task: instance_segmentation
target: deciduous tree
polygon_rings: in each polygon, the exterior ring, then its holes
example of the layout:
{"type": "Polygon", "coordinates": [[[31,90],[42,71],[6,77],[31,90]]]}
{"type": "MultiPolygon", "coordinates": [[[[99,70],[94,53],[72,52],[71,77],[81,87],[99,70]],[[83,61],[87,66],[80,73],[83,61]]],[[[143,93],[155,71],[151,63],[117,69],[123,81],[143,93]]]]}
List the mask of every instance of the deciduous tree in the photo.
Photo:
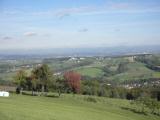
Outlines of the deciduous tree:
{"type": "Polygon", "coordinates": [[[25,71],[23,70],[19,70],[14,77],[14,81],[17,86],[17,90],[16,90],[18,94],[18,90],[21,94],[22,92],[22,91],[26,86],[26,79],[27,75],[25,71]]]}
{"type": "Polygon", "coordinates": [[[81,75],[78,73],[73,71],[69,71],[70,72],[66,72],[64,75],[64,79],[65,78],[67,84],[73,93],[79,93],[80,91],[80,87],[81,75]]]}
{"type": "Polygon", "coordinates": [[[38,67],[33,70],[33,74],[35,78],[36,80],[37,78],[37,80],[41,86],[41,89],[43,95],[45,91],[45,87],[46,89],[48,85],[49,84],[52,77],[52,73],[51,73],[50,69],[47,64],[44,64],[38,67]]]}

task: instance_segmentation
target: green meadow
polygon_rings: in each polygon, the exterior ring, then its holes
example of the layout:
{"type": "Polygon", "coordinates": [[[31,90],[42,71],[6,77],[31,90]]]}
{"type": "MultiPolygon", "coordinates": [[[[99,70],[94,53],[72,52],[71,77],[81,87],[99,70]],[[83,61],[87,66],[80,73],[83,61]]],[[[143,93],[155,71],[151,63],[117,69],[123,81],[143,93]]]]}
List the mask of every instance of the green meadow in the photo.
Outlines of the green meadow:
{"type": "Polygon", "coordinates": [[[94,97],[95,100],[96,98],[96,102],[87,101],[86,98],[89,96],[76,95],[68,94],[70,95],[65,94],[58,98],[59,97],[51,97],[33,96],[21,95],[11,94],[11,96],[7,98],[0,97],[0,120],[159,120],[160,118],[159,116],[149,114],[145,115],[144,114],[134,113],[135,112],[129,110],[123,109],[121,108],[130,108],[130,106],[129,101],[125,100],[100,97],[94,97]]]}
{"type": "Polygon", "coordinates": [[[103,76],[103,71],[101,69],[93,67],[82,67],[76,70],[76,71],[82,75],[85,76],[89,76],[95,78],[93,77],[98,77],[103,76]]]}

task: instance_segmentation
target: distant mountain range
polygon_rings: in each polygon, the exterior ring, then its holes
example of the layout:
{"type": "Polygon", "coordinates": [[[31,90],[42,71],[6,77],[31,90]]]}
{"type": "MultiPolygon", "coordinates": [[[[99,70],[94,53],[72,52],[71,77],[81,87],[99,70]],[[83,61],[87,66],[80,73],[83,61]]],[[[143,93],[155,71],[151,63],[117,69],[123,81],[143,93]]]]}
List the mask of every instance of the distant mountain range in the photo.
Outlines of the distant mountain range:
{"type": "Polygon", "coordinates": [[[58,48],[42,49],[18,50],[0,50],[0,58],[13,57],[48,57],[57,57],[74,56],[114,56],[123,55],[140,54],[155,54],[160,53],[160,45],[150,45],[146,46],[125,46],[107,47],[103,47],[85,48],[58,48]]]}

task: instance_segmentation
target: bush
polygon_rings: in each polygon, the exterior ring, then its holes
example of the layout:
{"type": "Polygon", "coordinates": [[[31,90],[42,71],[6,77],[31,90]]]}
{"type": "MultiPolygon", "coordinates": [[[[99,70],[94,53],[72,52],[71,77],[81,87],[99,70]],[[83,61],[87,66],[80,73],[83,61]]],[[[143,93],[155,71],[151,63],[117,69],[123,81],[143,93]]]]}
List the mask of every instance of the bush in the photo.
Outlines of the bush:
{"type": "Polygon", "coordinates": [[[18,86],[16,89],[16,94],[20,94],[20,88],[18,86]]]}
{"type": "Polygon", "coordinates": [[[88,96],[90,97],[85,98],[84,100],[88,102],[92,102],[96,103],[97,102],[96,98],[92,97],[88,96]]]}
{"type": "Polygon", "coordinates": [[[139,97],[139,98],[135,100],[132,102],[131,103],[131,104],[135,104],[141,108],[141,111],[139,112],[147,114],[146,113],[145,108],[148,108],[151,112],[151,114],[155,114],[159,115],[160,104],[159,103],[156,99],[152,99],[147,97],[139,97]]]}
{"type": "Polygon", "coordinates": [[[127,93],[126,98],[128,100],[133,100],[134,98],[134,97],[131,93],[127,93]]]}

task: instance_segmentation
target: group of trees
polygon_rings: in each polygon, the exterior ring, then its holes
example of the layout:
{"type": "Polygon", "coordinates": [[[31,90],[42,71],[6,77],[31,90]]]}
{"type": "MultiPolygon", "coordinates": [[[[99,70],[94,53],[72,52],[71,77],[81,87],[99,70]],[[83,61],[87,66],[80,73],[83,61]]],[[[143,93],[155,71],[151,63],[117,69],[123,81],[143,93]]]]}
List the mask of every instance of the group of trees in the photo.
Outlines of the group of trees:
{"type": "Polygon", "coordinates": [[[81,83],[81,94],[88,95],[93,95],[107,97],[114,98],[118,98],[131,100],[135,100],[139,98],[140,97],[146,96],[157,100],[158,101],[160,101],[160,87],[137,87],[130,89],[129,89],[116,85],[107,84],[107,82],[103,81],[99,82],[101,81],[95,80],[83,80],[81,83]]]}
{"type": "Polygon", "coordinates": [[[145,56],[140,56],[136,58],[136,60],[146,64],[146,66],[150,69],[157,71],[160,71],[160,66],[159,68],[160,62],[160,57],[155,55],[147,56],[143,55],[145,56]]]}
{"type": "Polygon", "coordinates": [[[104,74],[104,76],[108,77],[111,76],[122,73],[126,72],[128,69],[128,65],[127,67],[128,63],[129,62],[120,62],[117,67],[117,69],[113,70],[112,70],[110,65],[104,66],[102,70],[103,70],[104,74]]]}
{"type": "Polygon", "coordinates": [[[124,88],[114,86],[110,86],[112,85],[105,83],[107,82],[102,82],[101,80],[101,82],[97,80],[83,80],[81,85],[82,85],[81,89],[81,93],[85,95],[93,95],[106,97],[117,98],[125,98],[125,92],[122,93],[120,92],[124,90],[124,88]]]}
{"type": "Polygon", "coordinates": [[[131,102],[132,105],[136,104],[137,107],[135,108],[136,107],[132,107],[138,112],[145,114],[147,113],[147,109],[149,109],[151,114],[155,114],[160,115],[159,111],[160,113],[159,109],[160,111],[160,103],[155,99],[154,99],[147,97],[139,97],[139,98],[131,102]]]}
{"type": "Polygon", "coordinates": [[[80,74],[73,71],[67,71],[69,72],[65,72],[63,76],[58,77],[53,80],[55,81],[51,83],[54,83],[50,85],[50,90],[58,92],[58,93],[60,97],[61,93],[75,93],[73,94],[78,93],[80,93],[81,85],[81,76],[80,74]]]}
{"type": "Polygon", "coordinates": [[[28,76],[25,70],[19,70],[14,78],[14,81],[17,86],[17,90],[16,88],[17,93],[22,93],[22,90],[30,90],[32,91],[32,95],[35,95],[35,92],[41,93],[43,95],[47,94],[48,91],[51,90],[57,91],[59,93],[59,97],[62,92],[68,92],[79,93],[80,91],[80,85],[81,75],[73,71],[71,71],[64,73],[64,76],[60,77],[54,77],[52,72],[48,66],[49,65],[44,64],[42,65],[37,67],[33,69],[30,75],[28,76]]]}
{"type": "Polygon", "coordinates": [[[138,97],[146,96],[157,99],[159,102],[160,100],[160,89],[158,88],[152,88],[147,87],[127,89],[126,88],[115,85],[108,84],[106,81],[101,81],[90,79],[92,80],[81,80],[81,76],[80,74],[73,71],[70,71],[66,72],[61,76],[53,76],[53,74],[48,65],[44,64],[35,68],[34,68],[29,76],[27,75],[26,71],[22,70],[18,71],[15,77],[14,78],[14,82],[16,83],[17,87],[17,92],[20,93],[24,90],[29,90],[33,92],[31,93],[35,96],[36,92],[43,94],[43,95],[50,91],[58,92],[59,96],[63,93],[77,93],[85,95],[92,95],[108,97],[115,98],[120,98],[124,99],[133,100],[140,98],[138,97]]]}
{"type": "Polygon", "coordinates": [[[25,90],[32,90],[33,95],[34,93],[34,91],[40,91],[40,89],[43,94],[44,94],[44,93],[47,89],[47,87],[52,78],[52,74],[48,66],[44,64],[45,65],[39,66],[37,67],[32,70],[31,75],[28,76],[25,70],[19,70],[14,78],[14,81],[17,86],[17,93],[22,92],[23,88],[25,90]]]}

